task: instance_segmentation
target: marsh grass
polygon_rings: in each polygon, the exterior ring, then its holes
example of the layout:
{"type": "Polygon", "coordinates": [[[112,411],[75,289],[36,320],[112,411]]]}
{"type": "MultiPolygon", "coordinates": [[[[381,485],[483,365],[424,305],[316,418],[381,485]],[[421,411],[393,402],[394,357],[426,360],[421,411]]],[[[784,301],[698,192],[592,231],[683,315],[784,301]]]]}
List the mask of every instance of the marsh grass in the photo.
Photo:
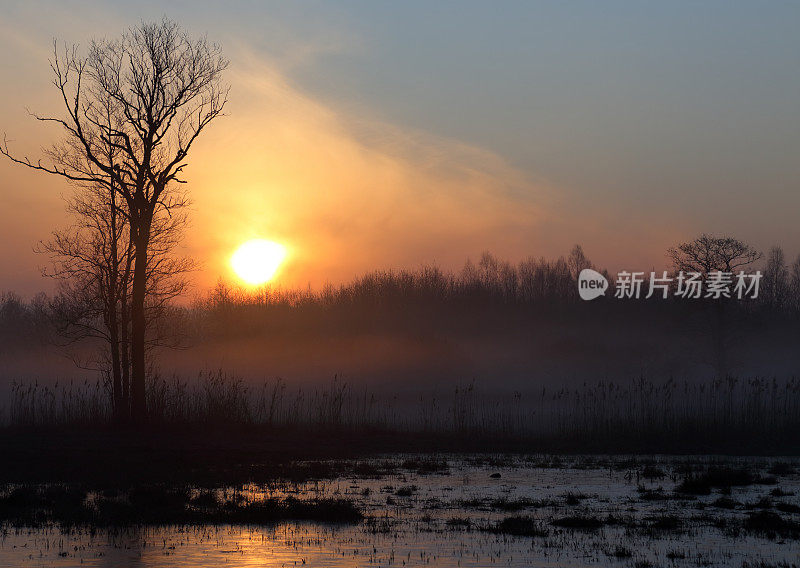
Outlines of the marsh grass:
{"type": "MultiPolygon", "coordinates": [[[[658,383],[641,378],[629,383],[600,382],[569,388],[503,395],[483,392],[473,383],[455,388],[449,396],[420,397],[416,402],[356,389],[337,377],[323,387],[291,389],[281,378],[254,385],[222,371],[201,374],[193,380],[152,375],[147,390],[150,423],[164,427],[186,425],[233,425],[288,429],[365,432],[375,431],[438,434],[474,439],[480,437],[557,439],[568,446],[576,441],[611,450],[644,444],[648,450],[701,449],[738,440],[738,446],[754,444],[761,449],[800,449],[800,380],[718,378],[696,383],[669,381],[658,383]]],[[[7,411],[1,416],[5,428],[100,427],[112,425],[110,401],[102,382],[45,384],[14,382],[7,411]]],[[[709,472],[699,479],[687,478],[680,491],[699,494],[716,487],[754,482],[743,472],[709,472]],[[724,474],[728,479],[713,478],[724,474]]],[[[664,472],[654,465],[636,474],[647,480],[663,479],[664,472]]],[[[413,465],[421,474],[438,468],[441,464],[422,462],[413,465]]],[[[774,464],[775,471],[782,471],[781,463],[774,464]]]]}
{"type": "Polygon", "coordinates": [[[91,491],[82,485],[49,484],[8,486],[0,494],[0,522],[16,526],[40,526],[55,524],[64,527],[80,525],[90,525],[95,527],[174,524],[179,525],[232,524],[250,525],[269,524],[288,520],[330,523],[353,523],[363,519],[363,515],[353,500],[338,498],[321,498],[299,499],[293,497],[256,499],[245,499],[239,491],[194,491],[187,485],[172,485],[158,484],[133,486],[125,490],[91,491]],[[220,494],[228,496],[221,499],[220,494]]]}
{"type": "Polygon", "coordinates": [[[720,468],[713,467],[701,473],[689,474],[683,480],[676,488],[676,492],[694,495],[709,495],[713,489],[726,488],[736,486],[747,486],[756,483],[756,477],[744,468],[740,469],[720,468]]]}
{"type": "Polygon", "coordinates": [[[532,517],[526,516],[509,516],[484,529],[490,532],[514,536],[537,537],[545,537],[549,535],[549,531],[544,527],[542,527],[540,522],[532,517]]]}
{"type": "Polygon", "coordinates": [[[606,524],[604,520],[596,516],[574,515],[561,517],[551,520],[551,525],[561,528],[584,530],[595,530],[600,528],[606,524]]]}
{"type": "Polygon", "coordinates": [[[789,538],[796,539],[800,537],[800,523],[792,519],[787,518],[773,512],[765,511],[760,511],[750,514],[743,524],[743,530],[772,539],[777,538],[789,538]]]}
{"type": "Polygon", "coordinates": [[[617,544],[612,550],[608,552],[608,556],[610,556],[619,559],[627,559],[633,557],[633,552],[628,548],[624,546],[617,544]]]}

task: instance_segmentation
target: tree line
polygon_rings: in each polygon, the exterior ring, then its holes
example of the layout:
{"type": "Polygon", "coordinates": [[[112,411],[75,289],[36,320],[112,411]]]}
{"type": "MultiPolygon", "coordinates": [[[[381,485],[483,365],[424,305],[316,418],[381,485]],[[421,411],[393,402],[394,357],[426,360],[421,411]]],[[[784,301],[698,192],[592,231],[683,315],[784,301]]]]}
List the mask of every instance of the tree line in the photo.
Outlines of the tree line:
{"type": "MultiPolygon", "coordinates": [[[[363,302],[422,301],[429,299],[438,302],[470,302],[481,298],[494,302],[533,304],[548,306],[581,302],[577,290],[578,277],[583,269],[590,268],[599,271],[611,284],[605,299],[612,297],[616,274],[600,268],[588,258],[581,245],[575,245],[568,255],[552,259],[530,256],[517,263],[502,259],[487,251],[476,261],[468,259],[460,270],[449,271],[432,264],[415,269],[371,271],[339,286],[327,284],[318,290],[307,288],[287,289],[269,285],[256,289],[240,287],[221,280],[203,296],[195,299],[193,308],[200,310],[273,305],[296,306],[307,304],[343,304],[363,302]]],[[[704,234],[666,250],[668,273],[674,275],[679,271],[698,272],[705,276],[714,271],[731,272],[746,266],[750,272],[761,271],[758,297],[746,304],[750,309],[800,312],[800,255],[789,265],[782,247],[773,246],[762,264],[762,254],[738,239],[704,234]],[[701,246],[711,247],[715,241],[721,252],[704,254],[700,263],[682,251],[701,246]],[[728,249],[726,243],[735,243],[735,249],[728,249]],[[740,251],[731,255],[731,250],[740,251]]]]}

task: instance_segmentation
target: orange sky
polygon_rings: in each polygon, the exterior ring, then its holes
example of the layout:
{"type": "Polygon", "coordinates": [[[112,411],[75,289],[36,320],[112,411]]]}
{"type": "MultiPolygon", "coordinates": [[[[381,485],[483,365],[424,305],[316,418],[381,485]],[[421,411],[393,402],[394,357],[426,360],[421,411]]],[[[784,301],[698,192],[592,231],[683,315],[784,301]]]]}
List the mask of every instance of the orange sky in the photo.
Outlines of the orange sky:
{"type": "MultiPolygon", "coordinates": [[[[199,292],[221,278],[234,279],[228,260],[237,246],[249,238],[265,238],[283,243],[291,253],[276,282],[286,286],[321,286],[326,282],[341,282],[370,269],[412,267],[431,262],[454,270],[486,249],[516,262],[529,255],[553,257],[567,253],[574,243],[581,243],[592,260],[611,269],[647,269],[665,265],[664,249],[701,231],[730,231],[762,248],[798,231],[780,193],[754,198],[770,210],[720,200],[727,186],[715,184],[708,196],[683,194],[679,185],[673,200],[657,187],[665,165],[653,166],[652,189],[639,184],[639,173],[648,160],[638,160],[629,169],[597,158],[614,140],[597,140],[597,154],[566,150],[557,157],[590,179],[567,175],[546,175],[480,140],[443,134],[441,128],[412,127],[381,110],[380,101],[327,97],[316,88],[305,87],[295,76],[329,51],[368,49],[346,34],[321,42],[312,38],[279,55],[254,46],[253,41],[235,39],[228,29],[220,41],[231,64],[226,79],[232,86],[227,114],[211,126],[193,149],[185,174],[193,203],[184,249],[202,265],[193,278],[199,292]],[[701,214],[715,199],[742,216],[701,214]],[[780,231],[771,233],[766,219],[775,219],[780,231]]],[[[125,17],[100,9],[86,22],[63,12],[59,18],[71,21],[68,33],[51,18],[40,21],[22,4],[0,27],[0,75],[5,85],[0,94],[0,126],[15,151],[36,158],[39,147],[56,140],[58,130],[39,124],[26,115],[26,107],[44,114],[59,112],[57,93],[49,82],[49,37],[58,36],[74,41],[90,37],[103,21],[110,30],[122,29],[125,17]]],[[[0,159],[0,290],[16,289],[26,295],[52,287],[37,271],[47,261],[31,252],[36,243],[67,222],[61,197],[72,190],[63,182],[0,159]]],[[[707,173],[676,165],[674,169],[702,184],[707,173]]],[[[214,38],[213,19],[193,24],[214,38]]],[[[480,122],[484,115],[462,116],[465,123],[480,122]]],[[[486,107],[487,117],[503,102],[486,107]]],[[[555,149],[542,139],[543,153],[555,149]]],[[[791,257],[793,243],[783,243],[791,257]]]]}
{"type": "MultiPolygon", "coordinates": [[[[319,286],[327,282],[340,282],[374,268],[413,267],[430,262],[454,269],[487,249],[516,261],[530,254],[552,256],[566,253],[578,237],[596,234],[603,222],[603,213],[597,210],[583,223],[559,201],[558,189],[509,165],[502,157],[485,149],[331,107],[294,87],[276,65],[243,50],[234,54],[226,79],[233,85],[227,114],[210,127],[195,147],[185,174],[192,199],[191,222],[185,239],[186,252],[202,264],[193,278],[198,291],[211,286],[221,277],[236,281],[228,260],[237,246],[250,238],[264,238],[283,243],[290,253],[275,282],[283,286],[319,286]]],[[[66,225],[61,197],[73,190],[60,180],[4,161],[0,161],[0,182],[4,206],[0,214],[4,237],[0,250],[0,262],[4,267],[0,288],[17,288],[26,293],[50,286],[39,279],[37,269],[47,260],[32,253],[32,247],[54,227],[66,225]]],[[[36,123],[26,115],[21,103],[43,111],[57,110],[53,89],[42,88],[28,101],[29,91],[23,91],[1,109],[12,149],[36,157],[39,143],[55,140],[59,131],[36,123]]],[[[585,244],[590,254],[615,248],[613,238],[585,244]]],[[[32,72],[27,88],[46,85],[47,75],[32,72]]],[[[641,243],[625,245],[631,255],[651,241],[646,236],[641,243]]]]}

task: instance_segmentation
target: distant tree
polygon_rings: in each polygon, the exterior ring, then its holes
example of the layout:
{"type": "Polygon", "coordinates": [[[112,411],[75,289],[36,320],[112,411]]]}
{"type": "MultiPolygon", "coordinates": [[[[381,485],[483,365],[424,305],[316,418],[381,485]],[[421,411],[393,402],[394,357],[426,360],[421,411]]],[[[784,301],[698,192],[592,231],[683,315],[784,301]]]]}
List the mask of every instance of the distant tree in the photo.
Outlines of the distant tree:
{"type": "Polygon", "coordinates": [[[186,204],[185,194],[177,190],[190,148],[208,125],[221,114],[227,100],[227,88],[221,84],[221,76],[227,65],[217,46],[209,44],[206,39],[192,40],[173,22],[166,19],[156,24],[144,23],[123,33],[120,39],[92,41],[87,55],[78,55],[77,48],[65,49],[61,56],[57,51],[51,64],[55,85],[65,106],[66,117],[35,117],[40,120],[61,125],[66,136],[65,140],[45,153],[50,163],[12,156],[5,142],[0,151],[15,162],[83,184],[109,186],[121,199],[120,213],[127,219],[133,255],[130,307],[131,327],[131,380],[132,412],[135,418],[142,419],[146,416],[145,371],[149,257],[152,251],[154,225],[160,213],[171,214],[186,204]],[[116,153],[113,165],[107,160],[106,151],[110,146],[116,153]]]}
{"type": "Polygon", "coordinates": [[[785,254],[780,246],[775,246],[770,249],[762,280],[763,300],[766,305],[773,309],[779,309],[784,307],[789,297],[790,288],[789,271],[785,261],[785,254]]]}
{"type": "Polygon", "coordinates": [[[668,255],[677,271],[698,272],[705,276],[714,271],[733,272],[757,261],[763,255],[745,243],[732,237],[717,237],[707,234],[703,234],[697,238],[668,249],[668,255]]]}
{"type": "Polygon", "coordinates": [[[537,262],[535,258],[530,257],[520,262],[517,269],[519,277],[519,292],[523,301],[530,302],[536,298],[539,289],[536,271],[537,266],[537,262]]]}
{"type": "MultiPolygon", "coordinates": [[[[761,258],[761,253],[742,241],[728,236],[718,237],[703,233],[697,238],[670,248],[667,252],[676,271],[697,272],[706,277],[712,272],[718,271],[732,273],[742,269],[761,258]]],[[[720,377],[727,377],[729,373],[728,355],[732,334],[729,328],[727,303],[724,298],[711,301],[710,306],[714,314],[711,336],[713,343],[714,360],[717,373],[720,377]]]]}
{"type": "Polygon", "coordinates": [[[517,270],[519,281],[519,293],[521,298],[526,301],[541,302],[549,304],[567,302],[575,298],[575,285],[570,268],[564,257],[560,257],[555,261],[549,261],[544,258],[536,258],[530,257],[520,262],[517,270]]]}
{"type": "Polygon", "coordinates": [[[567,261],[574,280],[577,281],[582,270],[592,268],[593,264],[589,261],[580,245],[576,244],[572,250],[567,261]]]}
{"type": "Polygon", "coordinates": [[[517,295],[518,282],[516,269],[509,262],[500,260],[490,252],[486,251],[482,255],[477,267],[477,276],[484,290],[492,295],[501,297],[506,301],[513,301],[517,295]]]}
{"type": "Polygon", "coordinates": [[[800,311],[800,256],[799,254],[790,267],[790,281],[789,285],[790,289],[789,294],[791,306],[795,310],[800,311]]]}

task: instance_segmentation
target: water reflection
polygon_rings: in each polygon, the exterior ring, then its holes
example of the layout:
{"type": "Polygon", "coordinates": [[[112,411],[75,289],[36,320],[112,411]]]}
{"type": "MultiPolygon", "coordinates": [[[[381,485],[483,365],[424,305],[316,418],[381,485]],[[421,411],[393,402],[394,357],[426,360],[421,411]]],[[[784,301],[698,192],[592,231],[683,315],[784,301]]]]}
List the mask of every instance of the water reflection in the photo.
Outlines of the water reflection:
{"type": "MultiPolygon", "coordinates": [[[[676,477],[641,478],[642,467],[631,469],[593,458],[580,458],[544,465],[524,457],[497,463],[466,457],[451,461],[446,472],[422,473],[400,469],[367,477],[358,476],[298,484],[251,485],[237,490],[251,500],[289,496],[313,498],[343,497],[357,501],[369,519],[356,524],[283,523],[270,526],[143,527],[108,530],[17,529],[6,526],[0,540],[0,566],[192,567],[301,566],[346,567],[357,565],[386,566],[577,566],[646,563],[674,566],[741,566],[744,561],[792,562],[800,555],[798,540],[733,530],[754,511],[768,510],[790,522],[800,522],[800,475],[795,470],[773,481],[732,488],[727,498],[736,505],[722,507],[718,491],[702,496],[683,496],[675,493],[676,477]],[[526,534],[525,523],[501,530],[503,520],[518,518],[536,523],[537,531],[526,534]],[[597,521],[594,525],[569,526],[569,519],[597,521]]],[[[677,472],[684,462],[667,457],[652,469],[677,472]]]]}

